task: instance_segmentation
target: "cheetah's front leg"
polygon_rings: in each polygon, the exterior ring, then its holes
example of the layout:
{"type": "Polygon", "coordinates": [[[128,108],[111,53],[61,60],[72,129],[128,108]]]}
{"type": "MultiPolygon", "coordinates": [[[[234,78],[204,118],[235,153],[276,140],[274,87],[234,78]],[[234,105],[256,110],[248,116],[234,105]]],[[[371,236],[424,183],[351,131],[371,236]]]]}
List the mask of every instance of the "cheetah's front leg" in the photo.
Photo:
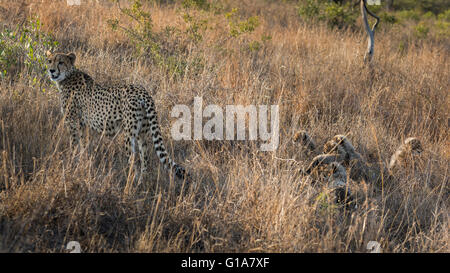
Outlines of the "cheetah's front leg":
{"type": "Polygon", "coordinates": [[[68,126],[70,137],[70,148],[72,156],[72,161],[73,159],[74,163],[78,163],[80,158],[80,151],[81,153],[83,151],[83,147],[80,141],[80,135],[81,137],[83,127],[80,123],[79,119],[77,119],[75,114],[69,114],[66,118],[66,123],[68,126]]]}
{"type": "Polygon", "coordinates": [[[76,151],[80,148],[80,138],[82,127],[77,113],[75,109],[74,110],[72,106],[69,110],[65,120],[65,123],[68,125],[70,137],[70,146],[71,150],[75,152],[76,151]]]}

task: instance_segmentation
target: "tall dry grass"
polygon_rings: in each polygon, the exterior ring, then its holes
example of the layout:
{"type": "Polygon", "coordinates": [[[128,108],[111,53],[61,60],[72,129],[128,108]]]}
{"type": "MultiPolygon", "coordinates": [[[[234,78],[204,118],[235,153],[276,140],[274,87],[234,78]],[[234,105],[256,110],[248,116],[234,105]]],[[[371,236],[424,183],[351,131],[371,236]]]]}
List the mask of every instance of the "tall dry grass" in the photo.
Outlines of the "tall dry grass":
{"type": "MultiPolygon", "coordinates": [[[[31,86],[25,77],[0,81],[0,151],[0,252],[62,252],[69,241],[79,241],[83,252],[365,252],[368,241],[379,241],[384,252],[449,252],[449,114],[450,59],[447,41],[439,44],[424,41],[409,45],[404,53],[398,50],[399,37],[396,32],[384,30],[376,35],[376,50],[372,68],[362,64],[366,40],[363,32],[333,31],[325,26],[306,24],[298,18],[294,4],[262,1],[227,1],[226,6],[239,6],[242,16],[258,15],[262,24],[253,33],[238,39],[226,39],[228,28],[224,15],[207,14],[212,29],[205,31],[202,43],[190,48],[189,58],[202,57],[205,64],[199,73],[186,72],[181,78],[170,77],[157,66],[133,57],[130,43],[121,33],[112,31],[105,22],[113,16],[120,16],[118,9],[105,0],[75,7],[67,7],[65,1],[11,1],[1,4],[1,23],[15,25],[31,14],[39,15],[46,31],[51,31],[61,43],[60,51],[77,53],[76,65],[102,82],[116,79],[149,86],[156,103],[165,141],[175,159],[187,167],[193,177],[192,185],[181,185],[160,168],[155,157],[148,183],[137,187],[128,171],[121,137],[111,140],[93,134],[86,149],[75,155],[69,151],[68,136],[63,124],[57,89],[49,82],[39,88],[31,86]],[[409,136],[420,137],[426,149],[416,170],[409,170],[384,184],[350,183],[357,197],[358,209],[351,211],[336,208],[322,198],[328,190],[325,185],[308,183],[299,172],[310,160],[290,140],[297,129],[306,129],[320,145],[335,134],[347,134],[359,152],[374,166],[386,163],[403,139],[409,136]],[[280,146],[275,152],[260,152],[256,143],[215,141],[172,141],[170,135],[170,111],[175,104],[193,105],[194,96],[202,96],[204,105],[251,104],[278,104],[280,108],[280,146]],[[244,50],[247,40],[260,38],[263,34],[273,37],[257,52],[244,50]]],[[[175,5],[148,6],[156,30],[169,26],[186,27],[175,5]]]]}

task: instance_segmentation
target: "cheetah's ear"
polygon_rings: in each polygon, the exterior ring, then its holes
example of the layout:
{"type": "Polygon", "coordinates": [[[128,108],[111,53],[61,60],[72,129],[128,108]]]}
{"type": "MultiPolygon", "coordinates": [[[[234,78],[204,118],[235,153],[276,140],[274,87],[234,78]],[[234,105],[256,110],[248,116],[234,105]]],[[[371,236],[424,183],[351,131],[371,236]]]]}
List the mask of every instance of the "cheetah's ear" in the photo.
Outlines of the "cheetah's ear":
{"type": "Polygon", "coordinates": [[[46,56],[49,57],[50,57],[52,53],[51,54],[50,50],[47,50],[46,52],[46,56]]]}
{"type": "Polygon", "coordinates": [[[74,65],[76,57],[77,56],[73,53],[71,53],[66,56],[68,56],[70,60],[72,65],[74,65]]]}

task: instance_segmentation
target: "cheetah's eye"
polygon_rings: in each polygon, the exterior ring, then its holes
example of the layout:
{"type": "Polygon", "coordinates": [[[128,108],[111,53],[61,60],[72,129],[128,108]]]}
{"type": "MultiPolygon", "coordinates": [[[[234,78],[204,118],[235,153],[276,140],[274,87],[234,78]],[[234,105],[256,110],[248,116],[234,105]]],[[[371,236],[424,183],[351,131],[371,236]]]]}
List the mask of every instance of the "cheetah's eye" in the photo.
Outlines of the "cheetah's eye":
{"type": "Polygon", "coordinates": [[[59,65],[63,65],[64,63],[60,61],[58,64],[59,65]]]}
{"type": "Polygon", "coordinates": [[[52,60],[48,60],[48,63],[51,64],[52,62],[52,60]]]}

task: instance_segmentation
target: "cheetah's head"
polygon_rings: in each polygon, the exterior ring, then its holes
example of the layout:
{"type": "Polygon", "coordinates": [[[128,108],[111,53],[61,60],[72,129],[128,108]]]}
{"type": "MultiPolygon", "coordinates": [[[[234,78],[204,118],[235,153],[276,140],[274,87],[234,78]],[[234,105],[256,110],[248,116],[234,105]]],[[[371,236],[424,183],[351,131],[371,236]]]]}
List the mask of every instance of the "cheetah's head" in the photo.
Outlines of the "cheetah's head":
{"type": "Polygon", "coordinates": [[[300,144],[305,146],[310,150],[315,150],[316,146],[314,140],[310,137],[306,131],[302,130],[300,131],[299,131],[294,135],[293,140],[292,138],[293,143],[300,143],[300,144]]]}
{"type": "Polygon", "coordinates": [[[47,50],[47,64],[48,72],[49,76],[52,81],[59,82],[65,79],[73,69],[75,60],[76,57],[74,53],[67,54],[61,53],[52,53],[47,50]]]}
{"type": "Polygon", "coordinates": [[[410,137],[405,140],[404,144],[407,145],[410,150],[411,150],[412,154],[419,154],[424,151],[423,150],[422,145],[420,140],[414,137],[410,137]]]}

